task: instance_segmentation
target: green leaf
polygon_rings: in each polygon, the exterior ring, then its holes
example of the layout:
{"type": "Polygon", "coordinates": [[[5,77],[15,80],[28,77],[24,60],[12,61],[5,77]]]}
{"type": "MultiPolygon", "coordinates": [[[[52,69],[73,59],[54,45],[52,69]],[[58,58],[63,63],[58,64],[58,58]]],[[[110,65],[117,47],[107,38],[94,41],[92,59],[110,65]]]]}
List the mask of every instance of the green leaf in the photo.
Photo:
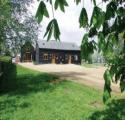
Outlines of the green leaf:
{"type": "Polygon", "coordinates": [[[110,32],[110,28],[108,22],[109,21],[105,21],[103,24],[103,31],[102,29],[103,33],[104,37],[105,36],[109,34],[110,32]]]}
{"type": "Polygon", "coordinates": [[[125,8],[121,7],[120,7],[117,12],[120,16],[125,17],[125,8]]]}
{"type": "Polygon", "coordinates": [[[36,16],[35,16],[39,24],[42,20],[43,18],[43,10],[41,9],[41,5],[40,3],[36,13],[36,16]]]}
{"type": "Polygon", "coordinates": [[[47,8],[45,6],[44,11],[44,16],[48,17],[49,19],[49,14],[47,8]]]}
{"type": "Polygon", "coordinates": [[[115,15],[117,8],[117,4],[113,1],[112,1],[107,5],[106,12],[106,18],[105,16],[106,20],[110,20],[110,19],[115,17],[115,15]]]}
{"type": "Polygon", "coordinates": [[[95,7],[96,5],[96,0],[90,0],[93,1],[95,7]]]}
{"type": "Polygon", "coordinates": [[[116,71],[115,76],[115,81],[117,84],[118,80],[120,80],[121,75],[122,71],[121,67],[120,69],[116,71]]]}
{"type": "Polygon", "coordinates": [[[48,34],[47,40],[49,41],[52,35],[53,29],[53,20],[51,20],[48,25],[46,29],[46,31],[44,35],[44,37],[48,34]]]}
{"type": "Polygon", "coordinates": [[[52,4],[52,0],[47,0],[47,3],[48,1],[51,5],[52,4]]]}
{"type": "Polygon", "coordinates": [[[110,91],[111,90],[110,85],[111,87],[112,76],[110,72],[111,71],[107,69],[104,74],[105,85],[108,90],[110,91]]]}
{"type": "Polygon", "coordinates": [[[117,66],[116,65],[112,65],[110,68],[110,72],[112,79],[113,83],[114,82],[113,79],[114,76],[117,72],[117,66]]]}
{"type": "Polygon", "coordinates": [[[125,81],[121,80],[120,81],[120,86],[121,92],[124,92],[125,90],[125,81]]]}
{"type": "Polygon", "coordinates": [[[86,53],[88,45],[88,34],[85,34],[82,40],[81,47],[81,55],[82,59],[86,59],[85,60],[88,58],[88,54],[86,53]]]}
{"type": "Polygon", "coordinates": [[[51,20],[46,29],[46,31],[44,35],[44,37],[47,36],[47,41],[49,41],[53,33],[54,35],[55,40],[60,40],[60,32],[58,24],[56,19],[52,19],[54,20],[51,20]]]}
{"type": "Polygon", "coordinates": [[[113,34],[109,34],[108,38],[108,42],[109,40],[112,45],[117,45],[118,43],[118,39],[116,35],[114,34],[116,33],[111,33],[113,34]]]}
{"type": "Polygon", "coordinates": [[[49,30],[48,36],[47,37],[47,41],[49,41],[52,35],[53,31],[52,25],[49,30]]]}
{"type": "Polygon", "coordinates": [[[80,0],[73,0],[76,2],[76,6],[77,5],[82,1],[80,0]]]}
{"type": "Polygon", "coordinates": [[[104,74],[104,76],[103,76],[105,81],[104,90],[103,98],[104,104],[111,96],[111,86],[112,76],[110,72],[111,71],[107,69],[104,74]]]}
{"type": "Polygon", "coordinates": [[[54,19],[54,37],[56,40],[60,40],[60,36],[59,38],[60,35],[60,32],[58,24],[56,19],[54,19]]]}
{"type": "Polygon", "coordinates": [[[54,4],[56,10],[59,6],[61,10],[61,11],[65,12],[65,6],[68,6],[68,4],[66,0],[55,0],[55,6],[54,4]]]}
{"type": "Polygon", "coordinates": [[[37,16],[35,16],[39,24],[43,19],[43,16],[48,17],[49,17],[49,14],[46,7],[45,3],[42,1],[41,1],[37,10],[36,15],[37,16]]]}
{"type": "Polygon", "coordinates": [[[94,50],[96,50],[96,46],[95,41],[88,41],[88,34],[85,34],[82,40],[81,49],[81,53],[82,59],[85,59],[85,61],[89,61],[90,60],[90,56],[94,53],[94,50]]]}
{"type": "Polygon", "coordinates": [[[83,36],[82,43],[83,44],[86,42],[88,42],[88,34],[86,34],[83,36]]]}
{"type": "Polygon", "coordinates": [[[99,47],[98,51],[101,52],[101,51],[105,52],[105,44],[106,46],[105,38],[102,32],[99,32],[98,37],[98,49],[99,47]]]}
{"type": "Polygon", "coordinates": [[[108,90],[104,88],[103,97],[103,102],[106,103],[111,96],[111,95],[108,91],[108,90]]]}
{"type": "Polygon", "coordinates": [[[98,7],[96,7],[98,6],[94,7],[91,19],[90,24],[91,27],[92,25],[97,28],[99,29],[101,26],[102,25],[103,25],[105,17],[105,13],[98,7]]]}
{"type": "Polygon", "coordinates": [[[88,16],[85,8],[82,8],[79,19],[80,28],[83,27],[83,28],[88,26],[88,16]]]}
{"type": "Polygon", "coordinates": [[[67,6],[68,6],[68,4],[65,0],[64,2],[64,5],[67,6]]]}
{"type": "Polygon", "coordinates": [[[97,31],[95,27],[92,27],[89,31],[89,37],[93,37],[93,36],[97,35],[97,31]]]}
{"type": "Polygon", "coordinates": [[[55,9],[59,8],[58,7],[58,0],[56,0],[55,3],[54,7],[55,5],[55,9]]]}

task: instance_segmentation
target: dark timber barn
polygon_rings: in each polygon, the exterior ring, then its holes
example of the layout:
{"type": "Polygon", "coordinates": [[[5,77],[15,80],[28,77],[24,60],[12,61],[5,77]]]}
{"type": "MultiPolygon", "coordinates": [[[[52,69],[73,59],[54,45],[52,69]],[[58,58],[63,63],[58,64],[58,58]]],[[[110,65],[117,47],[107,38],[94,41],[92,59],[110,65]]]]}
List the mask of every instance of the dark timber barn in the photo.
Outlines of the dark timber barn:
{"type": "Polygon", "coordinates": [[[59,42],[53,40],[48,42],[44,40],[40,40],[42,41],[38,41],[35,47],[34,47],[31,45],[26,44],[22,47],[21,52],[21,61],[24,62],[29,62],[34,61],[38,64],[45,64],[49,63],[62,64],[81,64],[81,59],[80,55],[81,55],[80,51],[80,47],[73,43],[61,42],[57,41],[59,42]]]}

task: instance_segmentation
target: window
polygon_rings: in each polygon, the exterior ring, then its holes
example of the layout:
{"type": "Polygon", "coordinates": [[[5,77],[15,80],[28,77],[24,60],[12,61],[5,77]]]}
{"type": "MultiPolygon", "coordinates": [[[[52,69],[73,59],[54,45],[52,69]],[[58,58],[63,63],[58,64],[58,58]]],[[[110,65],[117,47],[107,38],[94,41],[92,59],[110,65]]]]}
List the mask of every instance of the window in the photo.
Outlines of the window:
{"type": "Polygon", "coordinates": [[[43,54],[43,59],[46,60],[48,60],[48,54],[43,53],[45,54],[43,54]]]}

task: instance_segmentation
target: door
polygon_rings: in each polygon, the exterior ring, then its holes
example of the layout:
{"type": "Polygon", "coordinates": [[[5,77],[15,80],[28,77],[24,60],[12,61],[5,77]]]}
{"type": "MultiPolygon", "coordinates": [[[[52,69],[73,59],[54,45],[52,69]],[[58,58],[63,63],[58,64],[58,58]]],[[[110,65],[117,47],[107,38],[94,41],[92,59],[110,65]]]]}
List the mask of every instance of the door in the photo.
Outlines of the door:
{"type": "Polygon", "coordinates": [[[53,54],[52,57],[52,63],[55,64],[55,54],[53,54]]]}
{"type": "Polygon", "coordinates": [[[72,62],[72,56],[70,54],[69,57],[68,63],[71,64],[72,62]]]}
{"type": "Polygon", "coordinates": [[[24,62],[31,62],[31,53],[30,52],[27,52],[25,53],[24,62]]]}

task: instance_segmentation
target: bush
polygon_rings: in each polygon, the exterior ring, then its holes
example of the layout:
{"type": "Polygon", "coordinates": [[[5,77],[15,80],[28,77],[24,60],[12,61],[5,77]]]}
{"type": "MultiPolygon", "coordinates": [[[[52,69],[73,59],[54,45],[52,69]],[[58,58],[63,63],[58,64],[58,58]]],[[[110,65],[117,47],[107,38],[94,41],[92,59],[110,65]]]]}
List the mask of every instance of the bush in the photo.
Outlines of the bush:
{"type": "Polygon", "coordinates": [[[0,91],[4,91],[2,90],[6,91],[4,90],[9,90],[15,87],[16,83],[16,65],[12,63],[11,57],[5,56],[0,56],[0,91]]]}

